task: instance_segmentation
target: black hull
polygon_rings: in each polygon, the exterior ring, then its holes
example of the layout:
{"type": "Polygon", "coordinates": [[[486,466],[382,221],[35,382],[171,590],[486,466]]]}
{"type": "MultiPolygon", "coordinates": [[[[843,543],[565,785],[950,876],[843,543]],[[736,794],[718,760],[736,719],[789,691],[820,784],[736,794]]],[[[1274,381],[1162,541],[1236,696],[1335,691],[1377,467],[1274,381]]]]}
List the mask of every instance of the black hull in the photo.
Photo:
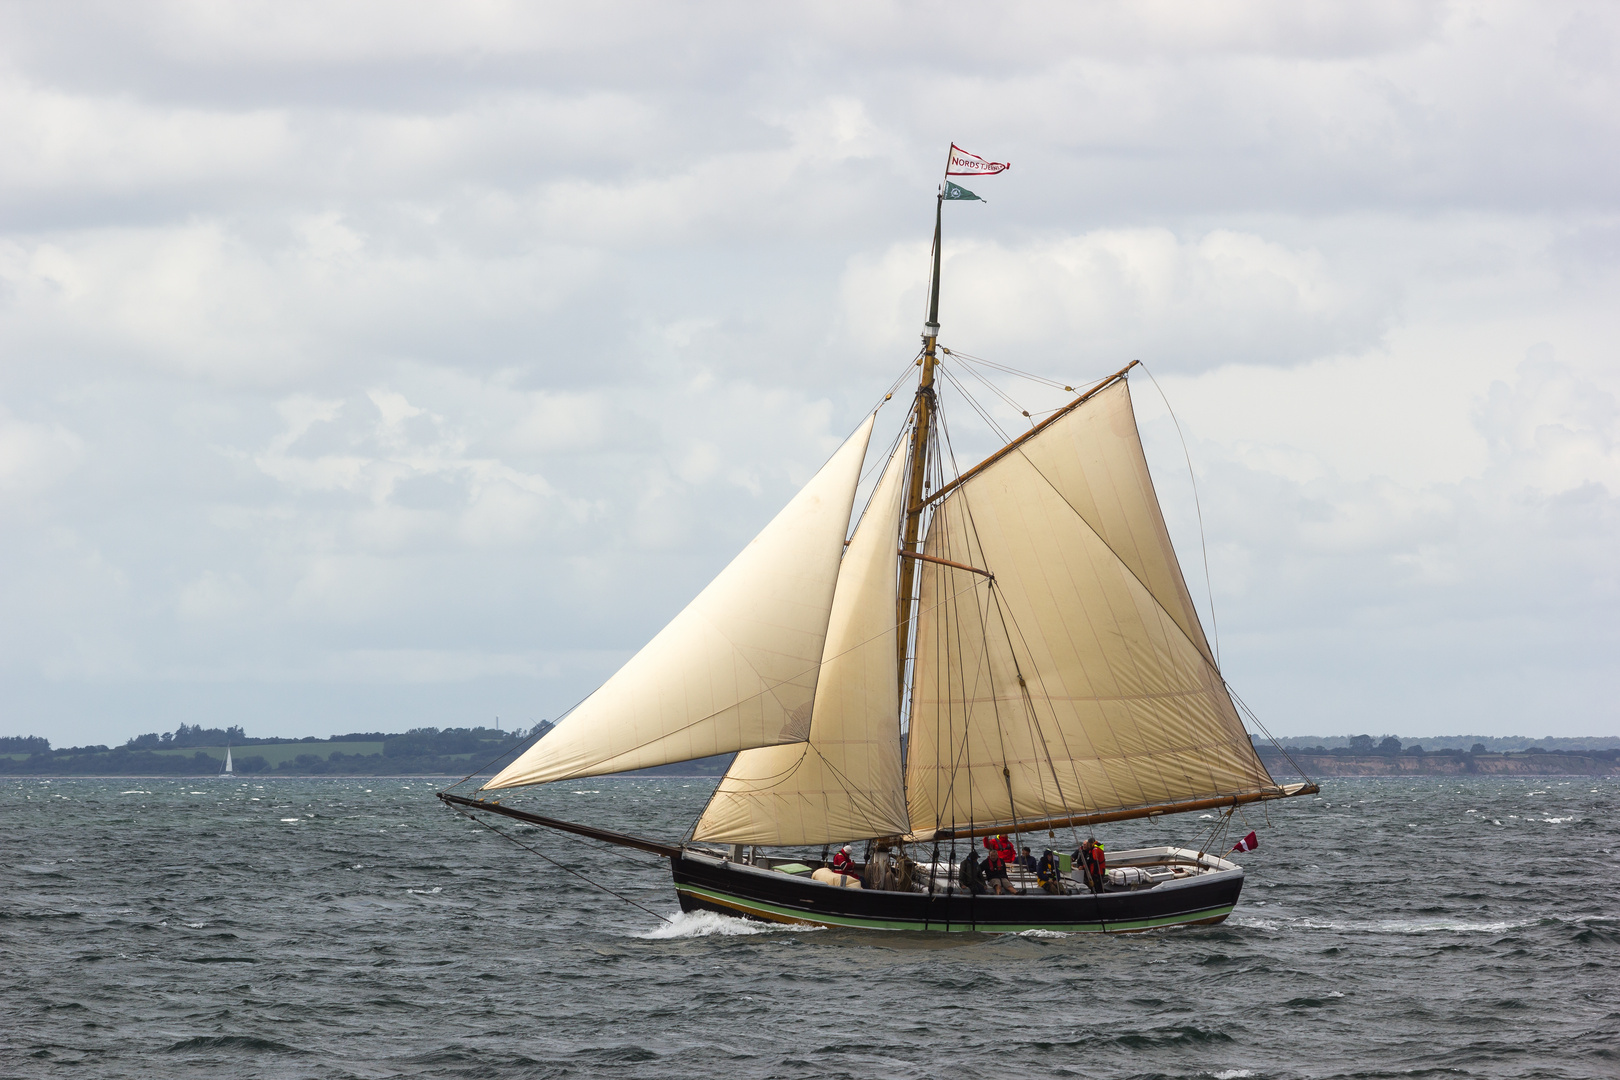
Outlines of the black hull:
{"type": "Polygon", "coordinates": [[[1244,879],[1239,867],[1164,884],[1149,889],[1096,894],[1008,896],[871,891],[822,885],[803,875],[791,875],[684,852],[671,859],[675,886],[684,912],[704,910],[774,922],[874,929],[1008,933],[1041,930],[1064,932],[1137,932],[1165,926],[1221,922],[1234,910],[1244,879]]]}

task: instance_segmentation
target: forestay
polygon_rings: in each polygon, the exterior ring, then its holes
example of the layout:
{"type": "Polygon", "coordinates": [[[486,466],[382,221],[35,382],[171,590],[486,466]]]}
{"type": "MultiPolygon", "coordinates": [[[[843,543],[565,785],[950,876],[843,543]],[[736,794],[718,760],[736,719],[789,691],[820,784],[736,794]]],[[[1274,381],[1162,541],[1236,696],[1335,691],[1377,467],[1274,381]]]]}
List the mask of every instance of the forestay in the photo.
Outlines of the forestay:
{"type": "Polygon", "coordinates": [[[782,511],[684,610],[584,703],[484,787],[503,788],[637,769],[751,748],[803,741],[808,734],[817,680],[853,500],[875,417],[869,417],[782,511]]]}
{"type": "Polygon", "coordinates": [[[1179,569],[1148,474],[1124,379],[967,479],[936,510],[925,550],[929,555],[990,571],[994,579],[934,563],[923,564],[908,762],[908,801],[914,836],[925,837],[935,829],[1063,820],[1091,812],[1154,807],[1202,797],[1281,792],[1258,759],[1215,666],[1179,569]]]}
{"type": "Polygon", "coordinates": [[[896,540],[905,496],[904,474],[907,448],[903,442],[895,451],[876,488],[841,564],[807,743],[747,750],[737,756],[698,824],[695,835],[699,840],[766,845],[815,845],[857,837],[904,834],[908,830],[900,754],[899,691],[894,649],[897,554],[896,540]]]}

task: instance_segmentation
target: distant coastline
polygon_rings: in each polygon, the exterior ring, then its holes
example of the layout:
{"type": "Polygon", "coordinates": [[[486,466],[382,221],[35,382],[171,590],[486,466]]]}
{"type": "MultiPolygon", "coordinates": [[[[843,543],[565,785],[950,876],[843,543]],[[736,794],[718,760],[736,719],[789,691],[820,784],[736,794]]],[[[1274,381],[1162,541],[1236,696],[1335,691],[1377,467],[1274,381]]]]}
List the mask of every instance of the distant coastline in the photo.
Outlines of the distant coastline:
{"type": "MultiPolygon", "coordinates": [[[[488,728],[419,728],[401,733],[363,732],[318,739],[253,738],[238,727],[212,729],[182,725],[174,732],[139,735],[112,749],[103,745],[55,748],[42,736],[0,736],[0,778],[204,778],[221,774],[228,746],[238,778],[311,777],[419,778],[488,775],[552,727],[543,721],[517,732],[488,728]]],[[[1620,737],[1544,738],[1433,737],[1407,743],[1391,735],[1285,738],[1280,746],[1255,737],[1255,748],[1272,774],[1280,779],[1302,770],[1309,778],[1367,776],[1559,775],[1620,776],[1620,737]]],[[[728,754],[614,775],[680,778],[719,778],[735,756],[728,754]]]]}
{"type": "Polygon", "coordinates": [[[1290,760],[1312,778],[1341,777],[1446,775],[1597,776],[1620,775],[1620,754],[1614,751],[1577,752],[1561,751],[1474,754],[1457,751],[1441,751],[1418,755],[1398,754],[1317,754],[1290,749],[1287,755],[1270,745],[1257,748],[1264,763],[1275,777],[1293,773],[1290,760]]]}

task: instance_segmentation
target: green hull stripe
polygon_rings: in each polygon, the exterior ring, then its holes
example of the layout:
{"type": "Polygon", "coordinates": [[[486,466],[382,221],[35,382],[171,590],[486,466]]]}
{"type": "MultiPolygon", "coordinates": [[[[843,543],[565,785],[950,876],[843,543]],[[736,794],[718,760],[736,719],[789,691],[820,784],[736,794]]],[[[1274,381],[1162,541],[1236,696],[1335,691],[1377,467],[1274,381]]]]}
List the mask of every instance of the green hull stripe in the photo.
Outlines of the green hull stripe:
{"type": "Polygon", "coordinates": [[[972,926],[962,923],[923,922],[918,920],[889,920],[816,914],[752,899],[744,899],[714,890],[691,885],[678,885],[677,892],[707,899],[733,909],[771,920],[857,928],[970,932],[1016,933],[1032,930],[1043,930],[1068,933],[1092,933],[1136,931],[1189,922],[1224,919],[1234,910],[1235,904],[1146,919],[1080,923],[993,924],[988,926],[972,926]]]}

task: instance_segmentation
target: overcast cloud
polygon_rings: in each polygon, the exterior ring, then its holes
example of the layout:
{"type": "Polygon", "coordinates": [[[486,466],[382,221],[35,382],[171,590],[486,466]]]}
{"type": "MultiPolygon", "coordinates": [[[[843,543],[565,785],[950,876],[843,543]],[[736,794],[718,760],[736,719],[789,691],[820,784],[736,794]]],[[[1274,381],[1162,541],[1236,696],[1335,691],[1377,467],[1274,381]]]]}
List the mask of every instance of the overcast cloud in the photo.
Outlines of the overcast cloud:
{"type": "MultiPolygon", "coordinates": [[[[1620,356],[1620,10],[1602,3],[867,4],[281,4],[8,4],[0,12],[0,729],[81,744],[199,721],[285,735],[537,720],[568,708],[649,637],[778,509],[903,370],[918,345],[934,187],[950,140],[1015,167],[972,185],[990,202],[947,207],[943,339],[956,349],[1079,384],[1142,358],[1176,408],[1198,478],[1227,677],[1276,733],[1620,734],[1620,356]]],[[[1157,481],[1207,622],[1198,531],[1182,448],[1152,382],[1131,383],[1157,481]]],[[[946,399],[960,454],[991,445],[971,408],[946,399]]],[[[1025,408],[1057,399],[1005,382],[1025,408]]]]}

